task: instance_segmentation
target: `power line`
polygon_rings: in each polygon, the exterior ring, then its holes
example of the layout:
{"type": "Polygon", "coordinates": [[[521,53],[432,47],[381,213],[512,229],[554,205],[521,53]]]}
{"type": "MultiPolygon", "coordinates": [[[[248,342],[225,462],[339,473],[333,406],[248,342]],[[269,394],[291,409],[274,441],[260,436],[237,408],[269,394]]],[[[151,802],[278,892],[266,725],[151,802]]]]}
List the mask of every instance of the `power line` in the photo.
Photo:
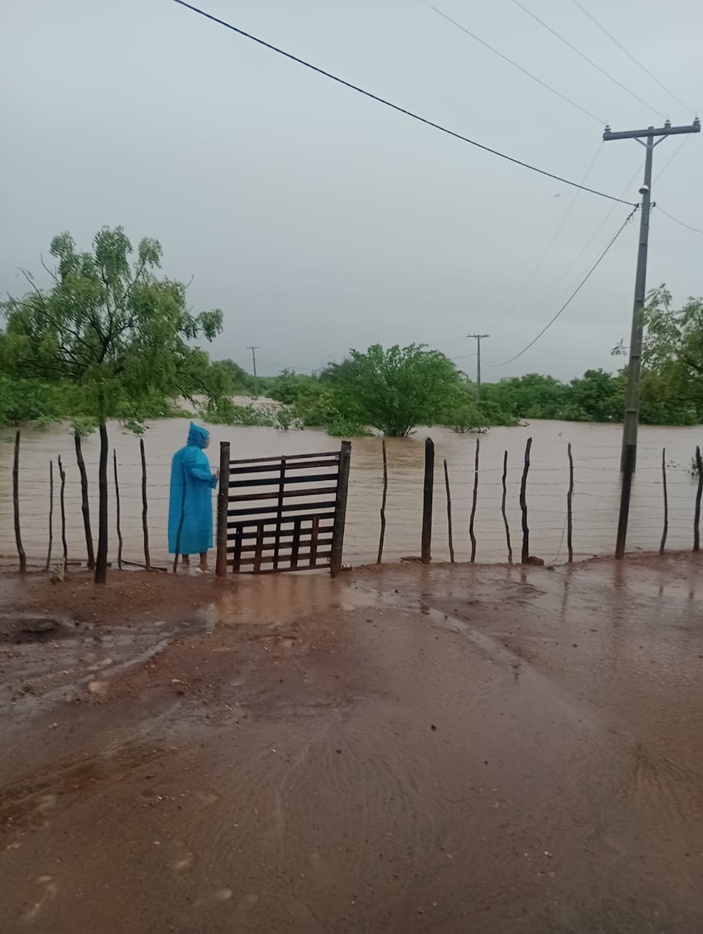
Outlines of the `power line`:
{"type": "Polygon", "coordinates": [[[658,181],[676,158],[679,154],[690,138],[690,135],[685,135],[681,142],[672,155],[655,177],[655,181],[658,181]]]}
{"type": "Polygon", "coordinates": [[[688,224],[678,219],[664,210],[661,206],[657,204],[656,209],[665,216],[680,226],[697,233],[703,235],[703,229],[698,228],[694,226],[688,224]]]}
{"type": "MultiPolygon", "coordinates": [[[[542,305],[555,293],[561,284],[575,267],[608,222],[618,205],[613,204],[605,216],[594,231],[588,240],[578,253],[555,281],[539,304],[542,305]]],[[[626,191],[630,189],[641,170],[644,163],[642,162],[623,188],[621,192],[621,198],[626,191]]],[[[488,363],[487,366],[493,366],[493,364],[488,363]]],[[[520,329],[521,334],[525,329],[520,329]]],[[[513,304],[510,310],[516,306],[513,304]]],[[[536,307],[536,303],[531,306],[536,307]]]]}
{"type": "MultiPolygon", "coordinates": [[[[536,276],[550,252],[559,234],[563,228],[581,192],[577,190],[562,217],[554,233],[521,291],[509,307],[508,314],[512,311],[522,299],[530,287],[536,276]]],[[[594,157],[585,173],[582,182],[584,184],[590,175],[602,150],[603,142],[601,141],[594,157]]]]}
{"type": "Polygon", "coordinates": [[[605,28],[578,0],[571,0],[595,25],[643,71],[661,88],[686,111],[693,113],[693,111],[688,107],[641,62],[621,43],[609,32],[605,28]]]}
{"type": "Polygon", "coordinates": [[[301,370],[306,372],[313,373],[317,371],[311,368],[303,367],[296,367],[286,364],[282,364],[263,360],[259,359],[259,363],[262,363],[269,366],[274,366],[286,370],[286,369],[290,370],[299,371],[301,370]]]}
{"type": "Polygon", "coordinates": [[[666,119],[666,115],[654,108],[616,78],[591,59],[565,38],[520,2],[520,0],[514,0],[512,1],[528,15],[593,67],[627,93],[641,104],[666,119]]]}
{"type": "Polygon", "coordinates": [[[514,67],[537,83],[602,126],[606,121],[598,117],[557,90],[488,43],[459,22],[435,6],[427,0],[422,0],[426,5],[441,17],[450,23],[484,47],[514,67]]]}
{"type": "Polygon", "coordinates": [[[518,353],[510,359],[499,364],[486,364],[493,367],[503,367],[515,361],[530,349],[539,340],[566,309],[590,278],[612,247],[630,221],[639,206],[636,206],[623,223],[622,225],[580,283],[559,310],[541,331],[537,334],[535,338],[518,353]]]}
{"type": "Polygon", "coordinates": [[[598,190],[581,185],[504,153],[474,140],[433,121],[349,82],[282,49],[188,3],[184,0],[172,0],[176,3],[219,25],[224,27],[304,67],[414,120],[470,145],[541,175],[604,198],[633,206],[633,202],[628,202],[598,190]]]}

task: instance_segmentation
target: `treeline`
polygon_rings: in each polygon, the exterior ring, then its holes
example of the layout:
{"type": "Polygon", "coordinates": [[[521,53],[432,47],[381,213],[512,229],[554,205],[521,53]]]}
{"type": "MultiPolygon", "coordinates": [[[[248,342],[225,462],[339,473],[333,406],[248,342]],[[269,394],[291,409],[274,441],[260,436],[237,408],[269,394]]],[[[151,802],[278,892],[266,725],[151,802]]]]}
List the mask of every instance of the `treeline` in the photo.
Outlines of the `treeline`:
{"type": "MultiPolygon", "coordinates": [[[[233,422],[324,427],[333,435],[362,434],[371,427],[389,435],[404,435],[417,425],[446,425],[457,431],[473,431],[499,425],[513,426],[523,420],[540,419],[591,422],[621,422],[623,417],[628,369],[622,366],[614,375],[602,369],[588,369],[583,376],[564,383],[550,376],[531,374],[483,384],[479,395],[476,385],[443,354],[414,344],[407,348],[374,346],[364,353],[353,351],[342,363],[330,365],[317,374],[303,375],[286,370],[279,376],[260,379],[255,387],[252,376],[231,361],[215,363],[234,393],[246,394],[257,388],[261,394],[283,405],[283,409],[233,407],[226,417],[233,422]]],[[[703,423],[703,299],[691,299],[680,309],[673,309],[670,293],[662,287],[650,293],[645,313],[647,326],[643,352],[640,419],[644,425],[693,425],[703,423]]],[[[617,359],[628,353],[621,342],[612,352],[617,359]]]]}
{"type": "MultiPolygon", "coordinates": [[[[110,357],[101,353],[102,330],[94,326],[90,302],[66,325],[62,303],[67,292],[74,308],[80,288],[93,287],[94,260],[89,254],[75,255],[72,240],[55,239],[54,251],[62,263],[51,292],[32,291],[18,301],[10,300],[4,306],[6,329],[0,331],[0,426],[33,423],[40,426],[63,420],[90,430],[107,415],[138,426],[146,419],[182,416],[185,409],[213,422],[283,428],[320,427],[337,436],[363,435],[374,429],[390,436],[404,436],[419,425],[442,425],[463,433],[533,419],[620,423],[625,405],[626,367],[613,374],[595,368],[568,382],[535,373],[482,384],[480,395],[474,382],[443,354],[421,345],[387,348],[375,345],[364,352],[352,350],[341,363],[333,363],[312,376],[286,371],[275,377],[255,377],[231,360],[211,361],[206,352],[183,341],[200,334],[210,338],[222,325],[219,311],[191,319],[185,310],[183,286],[153,277],[133,280],[131,300],[140,300],[136,311],[125,319],[135,331],[128,346],[121,335],[110,357]],[[164,341],[164,322],[175,313],[180,336],[164,341]],[[259,401],[234,402],[236,396],[261,397],[259,401]],[[101,382],[110,389],[100,393],[101,382]]],[[[670,293],[662,286],[648,295],[641,389],[641,421],[646,424],[689,425],[703,423],[703,299],[690,299],[682,308],[674,310],[670,293]]],[[[118,253],[120,274],[131,283],[123,255],[131,248],[119,230],[101,232],[95,243],[118,253]]],[[[154,252],[152,266],[160,259],[158,244],[146,243],[154,252]]],[[[622,343],[612,351],[617,358],[628,353],[622,343]]]]}

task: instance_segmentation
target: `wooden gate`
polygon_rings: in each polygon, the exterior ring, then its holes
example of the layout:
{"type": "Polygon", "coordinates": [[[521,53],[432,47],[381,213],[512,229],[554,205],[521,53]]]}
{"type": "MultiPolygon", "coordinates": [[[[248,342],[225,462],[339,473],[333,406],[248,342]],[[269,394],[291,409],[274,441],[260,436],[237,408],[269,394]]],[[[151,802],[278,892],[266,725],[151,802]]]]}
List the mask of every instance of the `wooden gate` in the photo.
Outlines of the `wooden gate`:
{"type": "Polygon", "coordinates": [[[351,451],[351,442],[344,441],[339,451],[230,461],[230,443],[222,441],[220,449],[220,480],[218,496],[216,573],[220,578],[231,572],[269,573],[329,567],[333,575],[341,569],[351,451]]]}

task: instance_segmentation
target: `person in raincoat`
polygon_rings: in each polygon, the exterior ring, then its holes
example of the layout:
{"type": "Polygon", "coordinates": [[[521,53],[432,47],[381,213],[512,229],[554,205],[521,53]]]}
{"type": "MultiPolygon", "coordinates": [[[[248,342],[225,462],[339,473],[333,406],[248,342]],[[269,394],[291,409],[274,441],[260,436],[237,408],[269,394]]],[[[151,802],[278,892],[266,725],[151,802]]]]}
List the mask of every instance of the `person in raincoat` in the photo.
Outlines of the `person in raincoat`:
{"type": "Polygon", "coordinates": [[[205,452],[210,440],[208,430],[191,423],[186,446],[175,453],[172,461],[168,529],[169,553],[182,556],[184,566],[190,566],[190,555],[200,555],[200,571],[208,571],[208,550],[213,546],[213,524],[212,491],[218,484],[218,471],[213,472],[205,452]]]}

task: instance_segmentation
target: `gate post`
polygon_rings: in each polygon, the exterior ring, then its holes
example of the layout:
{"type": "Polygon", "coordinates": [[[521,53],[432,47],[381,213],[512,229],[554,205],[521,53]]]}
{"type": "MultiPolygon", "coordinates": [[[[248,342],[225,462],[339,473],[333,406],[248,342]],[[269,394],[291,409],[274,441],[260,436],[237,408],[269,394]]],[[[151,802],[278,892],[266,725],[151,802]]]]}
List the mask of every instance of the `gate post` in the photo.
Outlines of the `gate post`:
{"type": "Polygon", "coordinates": [[[217,500],[216,577],[225,577],[227,572],[227,545],[229,488],[230,454],[230,443],[222,441],[220,447],[219,482],[217,500]]]}
{"type": "Polygon", "coordinates": [[[341,445],[334,520],[332,538],[330,568],[333,577],[342,570],[342,556],[346,514],[351,456],[351,441],[343,441],[341,445]]]}

